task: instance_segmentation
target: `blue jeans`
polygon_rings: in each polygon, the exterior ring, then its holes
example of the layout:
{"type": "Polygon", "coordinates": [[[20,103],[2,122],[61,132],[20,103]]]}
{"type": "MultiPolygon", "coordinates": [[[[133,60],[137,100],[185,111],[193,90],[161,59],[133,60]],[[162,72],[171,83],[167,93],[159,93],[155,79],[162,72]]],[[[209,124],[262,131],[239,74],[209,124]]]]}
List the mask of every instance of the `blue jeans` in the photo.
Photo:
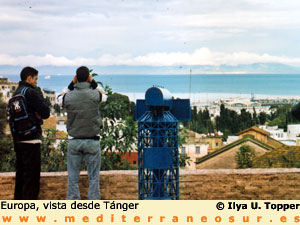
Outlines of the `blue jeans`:
{"type": "Polygon", "coordinates": [[[89,185],[88,200],[100,200],[100,186],[99,182],[100,162],[101,155],[100,152],[100,144],[98,140],[86,139],[73,139],[69,141],[68,149],[67,162],[68,175],[68,179],[67,200],[80,200],[80,195],[78,183],[83,156],[85,158],[88,173],[89,185]]]}

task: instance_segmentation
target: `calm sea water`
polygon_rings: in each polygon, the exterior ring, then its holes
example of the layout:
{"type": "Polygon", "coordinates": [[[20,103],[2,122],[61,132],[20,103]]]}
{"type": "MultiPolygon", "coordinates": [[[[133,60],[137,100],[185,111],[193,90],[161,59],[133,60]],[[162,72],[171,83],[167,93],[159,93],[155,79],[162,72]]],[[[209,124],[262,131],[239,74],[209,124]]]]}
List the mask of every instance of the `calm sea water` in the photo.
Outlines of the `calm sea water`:
{"type": "MultiPolygon", "coordinates": [[[[191,77],[188,75],[102,75],[97,77],[96,80],[101,81],[112,88],[113,92],[126,93],[143,93],[150,87],[154,85],[166,88],[172,93],[219,93],[246,94],[265,95],[288,96],[300,96],[300,75],[266,75],[258,74],[254,75],[250,74],[246,75],[192,75],[191,77]]],[[[49,77],[39,76],[38,85],[43,88],[54,90],[59,93],[63,88],[67,86],[72,79],[72,76],[63,75],[57,76],[58,75],[49,77]]],[[[17,75],[9,76],[9,78],[14,81],[19,81],[19,76],[17,75]]]]}

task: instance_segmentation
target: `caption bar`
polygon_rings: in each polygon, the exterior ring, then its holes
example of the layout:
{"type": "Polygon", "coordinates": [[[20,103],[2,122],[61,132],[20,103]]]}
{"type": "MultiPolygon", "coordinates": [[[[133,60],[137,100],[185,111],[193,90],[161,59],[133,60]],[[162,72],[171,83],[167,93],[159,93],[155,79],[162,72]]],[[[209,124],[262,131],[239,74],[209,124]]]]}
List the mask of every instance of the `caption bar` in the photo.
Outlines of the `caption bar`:
{"type": "Polygon", "coordinates": [[[22,224],[26,223],[35,224],[59,224],[63,223],[70,224],[81,224],[85,223],[98,224],[182,224],[285,224],[296,224],[300,223],[300,202],[296,201],[264,201],[260,200],[256,201],[217,201],[213,200],[197,201],[119,201],[110,200],[96,201],[65,201],[6,201],[2,200],[0,203],[0,224],[22,224]]]}

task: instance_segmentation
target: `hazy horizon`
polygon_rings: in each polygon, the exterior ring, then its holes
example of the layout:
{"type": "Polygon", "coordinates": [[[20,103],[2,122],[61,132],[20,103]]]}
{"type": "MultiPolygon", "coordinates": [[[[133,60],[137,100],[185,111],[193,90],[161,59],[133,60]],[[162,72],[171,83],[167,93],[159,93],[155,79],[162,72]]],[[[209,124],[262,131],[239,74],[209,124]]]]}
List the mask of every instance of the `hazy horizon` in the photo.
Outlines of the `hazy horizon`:
{"type": "Polygon", "coordinates": [[[77,0],[48,0],[44,1],[2,0],[0,11],[0,65],[23,66],[75,66],[80,65],[123,66],[222,66],[250,65],[256,63],[276,63],[300,67],[300,47],[298,43],[300,20],[300,1],[294,0],[285,1],[275,0],[228,0],[225,5],[223,0],[214,1],[204,0],[173,0],[167,1],[155,0],[151,1],[119,0],[104,1],[90,0],[85,1],[77,0]]]}

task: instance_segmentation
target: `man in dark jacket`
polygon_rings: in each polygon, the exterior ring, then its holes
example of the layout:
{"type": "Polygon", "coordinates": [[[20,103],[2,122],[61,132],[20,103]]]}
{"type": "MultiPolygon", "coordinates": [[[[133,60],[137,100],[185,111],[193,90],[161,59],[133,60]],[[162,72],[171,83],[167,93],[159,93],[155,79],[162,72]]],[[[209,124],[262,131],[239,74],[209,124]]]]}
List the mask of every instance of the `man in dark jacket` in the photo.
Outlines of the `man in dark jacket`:
{"type": "Polygon", "coordinates": [[[14,144],[14,149],[16,153],[16,172],[15,187],[14,200],[34,200],[38,199],[40,187],[41,156],[40,146],[42,142],[41,143],[42,132],[40,124],[42,123],[42,119],[47,119],[50,115],[50,111],[49,107],[45,103],[43,97],[37,92],[36,88],[38,77],[38,71],[31,67],[25,67],[21,72],[20,76],[21,80],[18,87],[13,95],[20,94],[24,87],[29,87],[25,94],[25,98],[27,103],[27,107],[28,113],[33,114],[35,119],[37,128],[37,132],[30,134],[20,138],[13,134],[14,144]]]}

